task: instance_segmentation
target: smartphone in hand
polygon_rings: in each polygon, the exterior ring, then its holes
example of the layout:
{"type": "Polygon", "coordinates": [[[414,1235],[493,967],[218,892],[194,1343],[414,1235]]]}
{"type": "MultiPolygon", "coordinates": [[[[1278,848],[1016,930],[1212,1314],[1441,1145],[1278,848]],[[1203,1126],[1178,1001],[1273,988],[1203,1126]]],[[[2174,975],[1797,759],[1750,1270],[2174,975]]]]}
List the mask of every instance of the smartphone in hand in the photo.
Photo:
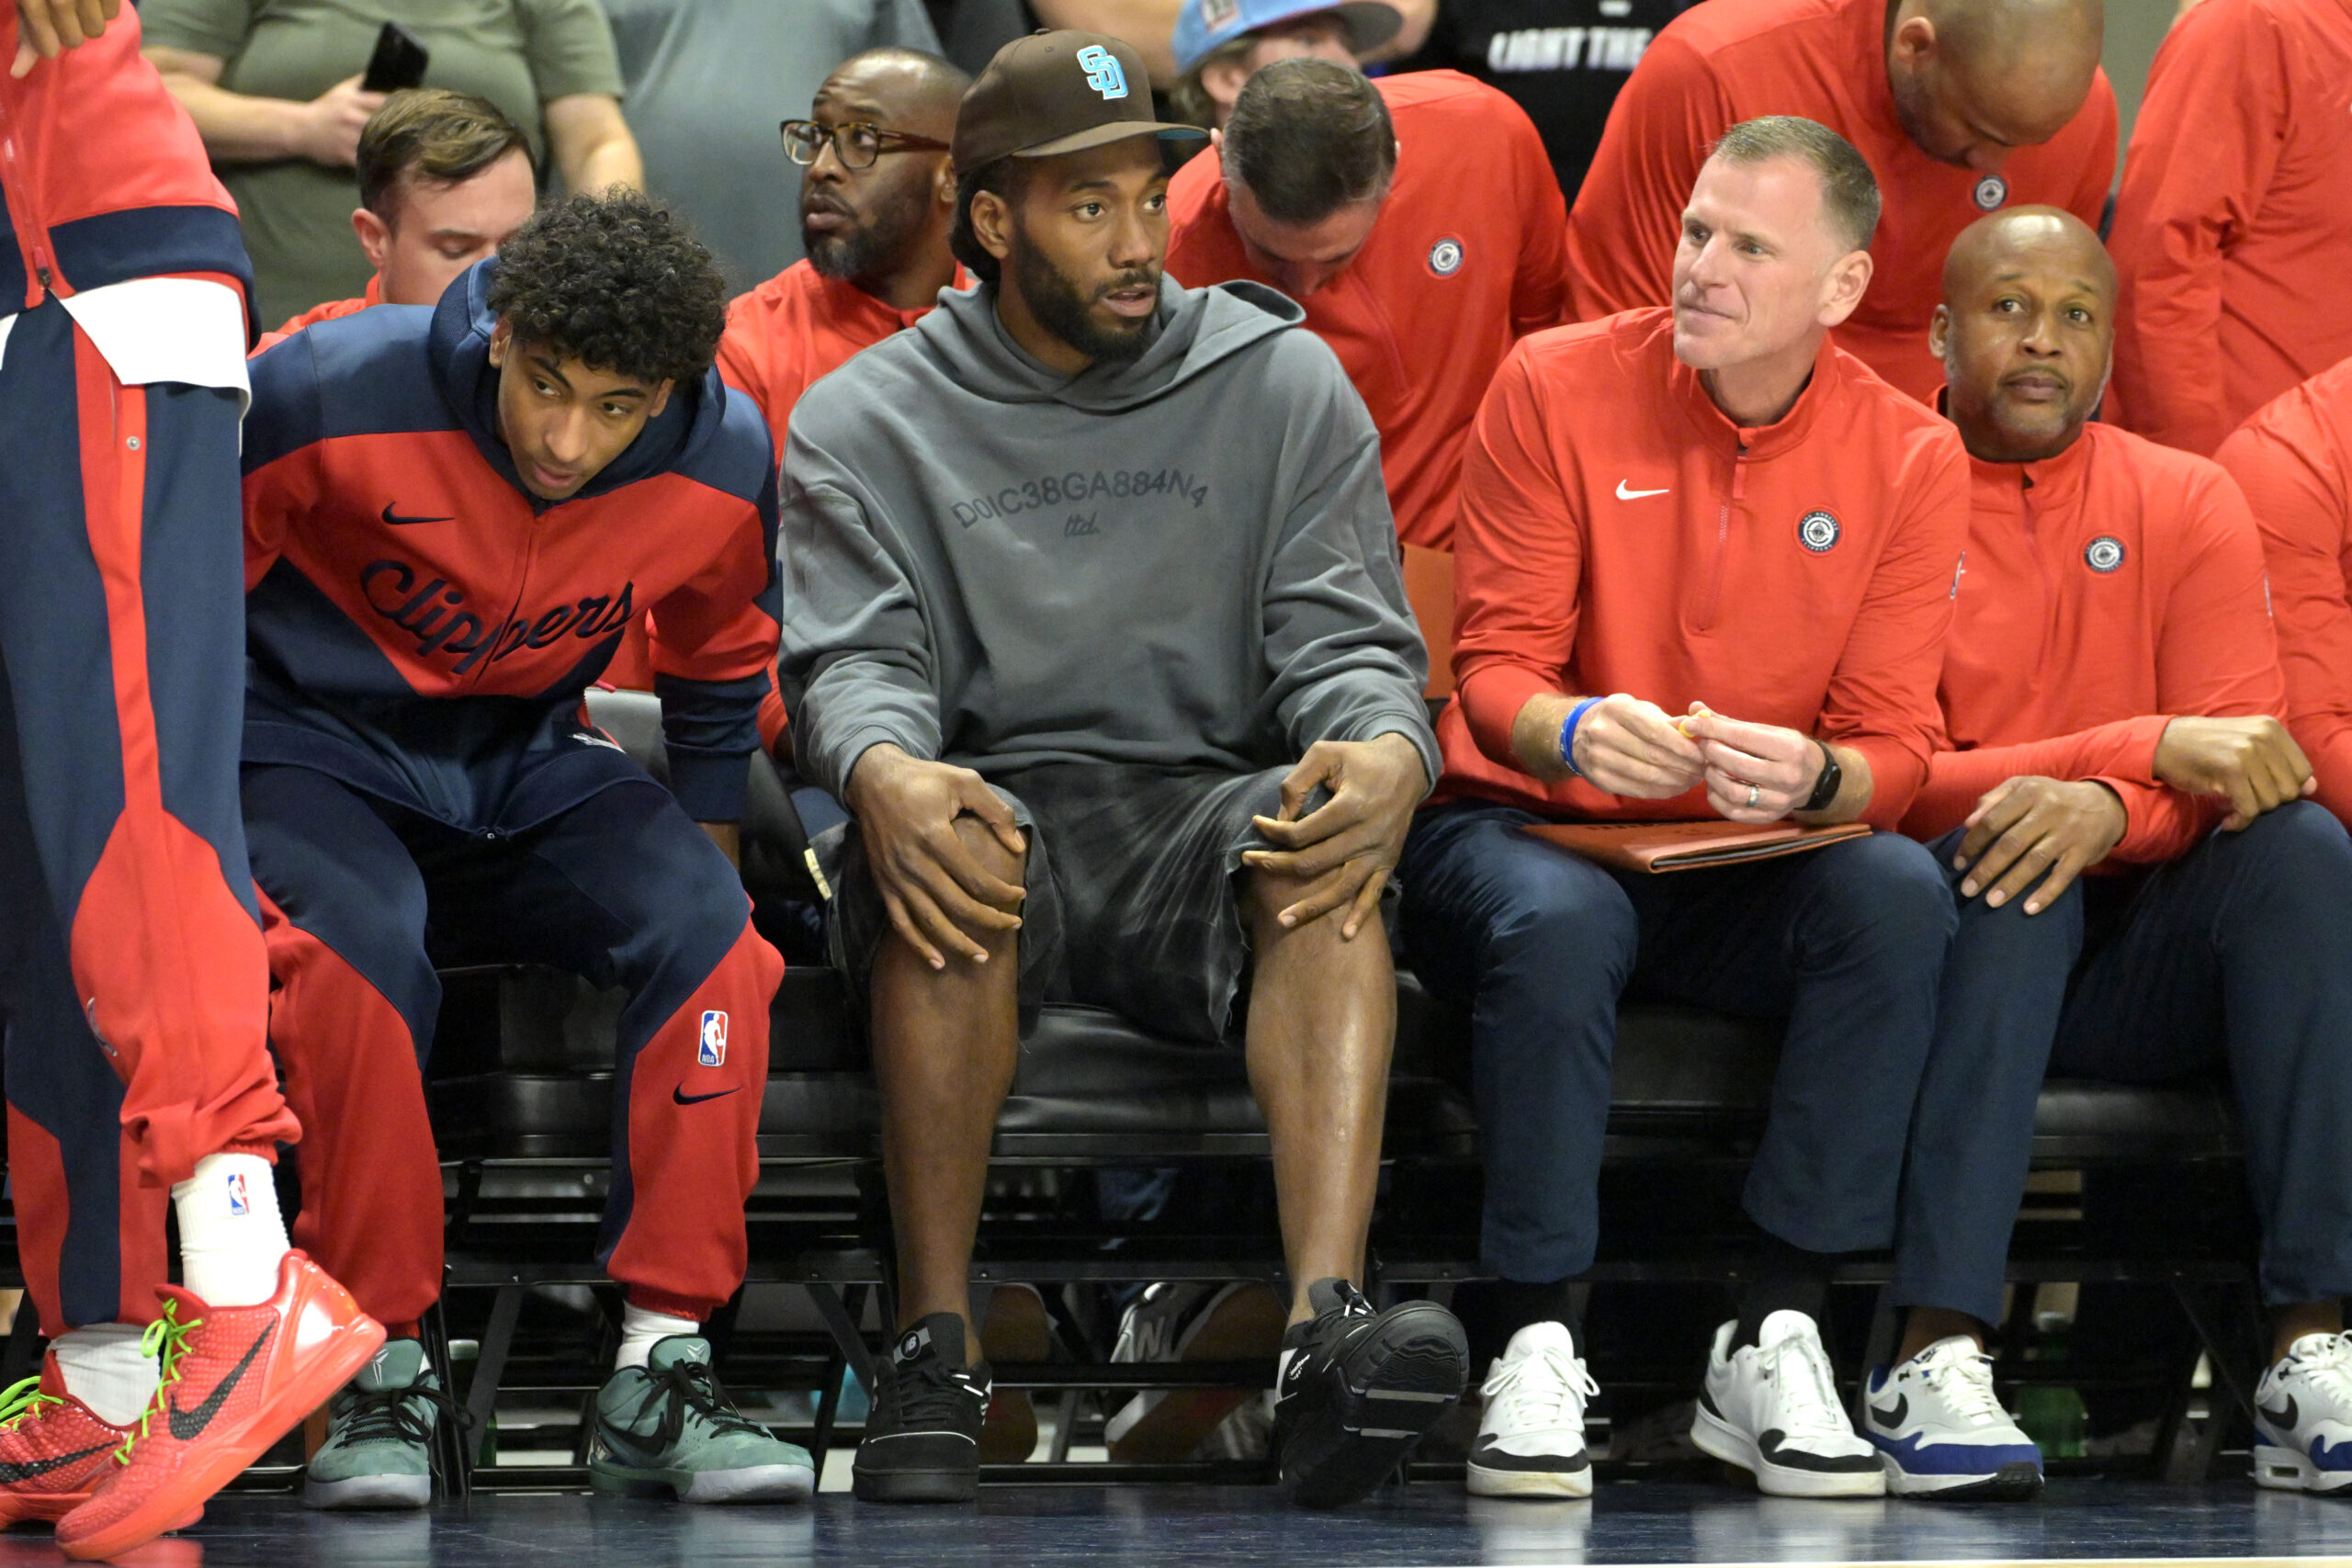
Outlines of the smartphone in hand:
{"type": "Polygon", "coordinates": [[[381,94],[421,86],[429,62],[429,51],[398,23],[387,21],[380,29],[363,78],[362,90],[381,94]]]}

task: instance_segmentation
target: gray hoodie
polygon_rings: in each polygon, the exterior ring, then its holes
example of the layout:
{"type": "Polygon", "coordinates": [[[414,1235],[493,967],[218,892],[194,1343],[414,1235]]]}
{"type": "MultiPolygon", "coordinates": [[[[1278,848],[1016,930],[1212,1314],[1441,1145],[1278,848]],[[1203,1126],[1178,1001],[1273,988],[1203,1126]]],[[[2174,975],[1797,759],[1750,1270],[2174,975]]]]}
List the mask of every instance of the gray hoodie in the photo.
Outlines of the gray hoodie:
{"type": "Polygon", "coordinates": [[[783,689],[801,772],[838,795],[862,752],[882,741],[1001,777],[1041,761],[1102,761],[1245,772],[1291,762],[1317,739],[1367,740],[1393,730],[1416,743],[1433,784],[1441,759],[1422,699],[1427,655],[1405,598],[1374,425],[1337,360],[1290,299],[1251,282],[1189,291],[1163,279],[1156,338],[1138,360],[1064,378],[1021,351],[997,321],[991,288],[953,292],[914,327],[866,350],[809,389],[794,409],[782,470],[783,689]]]}

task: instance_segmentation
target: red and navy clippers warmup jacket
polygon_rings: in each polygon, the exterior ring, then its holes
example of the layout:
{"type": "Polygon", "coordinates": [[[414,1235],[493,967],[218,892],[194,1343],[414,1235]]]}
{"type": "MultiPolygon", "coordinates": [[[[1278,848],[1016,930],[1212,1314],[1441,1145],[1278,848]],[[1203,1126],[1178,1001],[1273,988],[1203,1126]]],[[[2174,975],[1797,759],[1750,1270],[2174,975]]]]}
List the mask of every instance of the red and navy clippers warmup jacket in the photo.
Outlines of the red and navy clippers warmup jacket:
{"type": "Polygon", "coordinates": [[[498,374],[486,360],[493,317],[484,302],[494,258],[458,278],[435,308],[381,306],[300,332],[255,359],[243,449],[249,672],[244,761],[305,766],[465,830],[493,834],[526,829],[642,771],[582,718],[582,692],[603,670],[632,618],[650,606],[673,790],[697,821],[741,818],[760,704],[778,647],[776,462],[759,407],[710,374],[673,392],[667,408],[578,496],[548,504],[523,489],[493,423],[498,374]]]}
{"type": "Polygon", "coordinates": [[[126,6],[101,37],[38,65],[21,81],[6,74],[17,48],[20,21],[15,5],[0,5],[0,317],[32,309],[48,291],[63,296],[145,276],[212,274],[235,282],[245,295],[251,318],[251,273],[232,202],[211,171],[197,131],[153,67],[141,60],[138,14],[126,6]]]}

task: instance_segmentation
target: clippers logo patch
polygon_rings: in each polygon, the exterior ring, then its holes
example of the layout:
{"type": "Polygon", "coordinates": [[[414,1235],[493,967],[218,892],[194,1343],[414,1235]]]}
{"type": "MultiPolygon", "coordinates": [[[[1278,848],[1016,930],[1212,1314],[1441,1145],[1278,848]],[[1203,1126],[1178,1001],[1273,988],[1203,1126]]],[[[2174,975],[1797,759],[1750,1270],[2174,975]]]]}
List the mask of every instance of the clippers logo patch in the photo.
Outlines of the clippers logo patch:
{"type": "Polygon", "coordinates": [[[2120,569],[2125,558],[2126,551],[2121,542],[2113,536],[2102,536],[2091,541],[2085,550],[2085,561],[2091,570],[2100,574],[2111,574],[2120,569]]]}
{"type": "Polygon", "coordinates": [[[243,1173],[231,1173],[226,1178],[229,1212],[233,1216],[250,1215],[251,1210],[245,1178],[243,1173]]]}
{"type": "Polygon", "coordinates": [[[1094,88],[1105,101],[1125,98],[1129,90],[1123,68],[1116,57],[1099,45],[1091,45],[1077,52],[1076,61],[1084,70],[1089,85],[1094,88]]]}
{"type": "Polygon", "coordinates": [[[1441,277],[1451,276],[1460,269],[1465,257],[1464,248],[1459,240],[1449,236],[1440,240],[1432,246],[1428,257],[1428,266],[1432,274],[1441,277]]]}
{"type": "Polygon", "coordinates": [[[718,1067],[724,1064],[727,1049],[728,1014],[722,1010],[708,1010],[702,1013],[697,1060],[702,1066],[718,1067]]]}
{"type": "Polygon", "coordinates": [[[2004,179],[1996,174],[1983,178],[1973,187],[1973,196],[1975,205],[1982,210],[1989,212],[1998,208],[2005,202],[2008,188],[2004,179]]]}
{"type": "Polygon", "coordinates": [[[1838,543],[1841,534],[1841,526],[1834,514],[1825,510],[1817,510],[1806,513],[1800,521],[1797,529],[1800,542],[1806,550],[1815,553],[1826,553],[1838,543]]]}

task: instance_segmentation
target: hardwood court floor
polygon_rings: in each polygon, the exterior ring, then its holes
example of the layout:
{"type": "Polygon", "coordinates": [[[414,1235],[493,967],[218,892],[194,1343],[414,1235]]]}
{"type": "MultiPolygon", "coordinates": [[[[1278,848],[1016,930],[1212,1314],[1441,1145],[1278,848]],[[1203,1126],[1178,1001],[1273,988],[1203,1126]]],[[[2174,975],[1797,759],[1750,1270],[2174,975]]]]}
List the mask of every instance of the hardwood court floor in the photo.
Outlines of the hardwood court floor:
{"type": "MultiPolygon", "coordinates": [[[[860,1565],[864,1568],[962,1568],[967,1564],[1035,1564],[1115,1568],[1171,1562],[1324,1568],[1409,1564],[1837,1562],[2039,1562],[2168,1560],[2169,1564],[2352,1555],[2352,1503],[2258,1492],[2244,1482],[2188,1488],[2095,1481],[2056,1481],[2040,1504],[1966,1506],[1887,1502],[1840,1504],[1770,1499],[1706,1485],[1648,1482],[1604,1486],[1592,1503],[1493,1504],[1426,1483],[1331,1515],[1287,1509],[1271,1489],[1252,1487],[989,1487],[978,1506],[886,1509],[826,1493],[812,1506],[726,1510],[558,1494],[485,1495],[469,1506],[409,1516],[307,1515],[290,1496],[246,1493],[218,1497],[195,1530],[155,1543],[125,1562],[134,1568],[635,1568],[662,1564],[860,1565]]],[[[0,1538],[0,1568],[62,1562],[42,1532],[19,1530],[0,1538]]]]}

